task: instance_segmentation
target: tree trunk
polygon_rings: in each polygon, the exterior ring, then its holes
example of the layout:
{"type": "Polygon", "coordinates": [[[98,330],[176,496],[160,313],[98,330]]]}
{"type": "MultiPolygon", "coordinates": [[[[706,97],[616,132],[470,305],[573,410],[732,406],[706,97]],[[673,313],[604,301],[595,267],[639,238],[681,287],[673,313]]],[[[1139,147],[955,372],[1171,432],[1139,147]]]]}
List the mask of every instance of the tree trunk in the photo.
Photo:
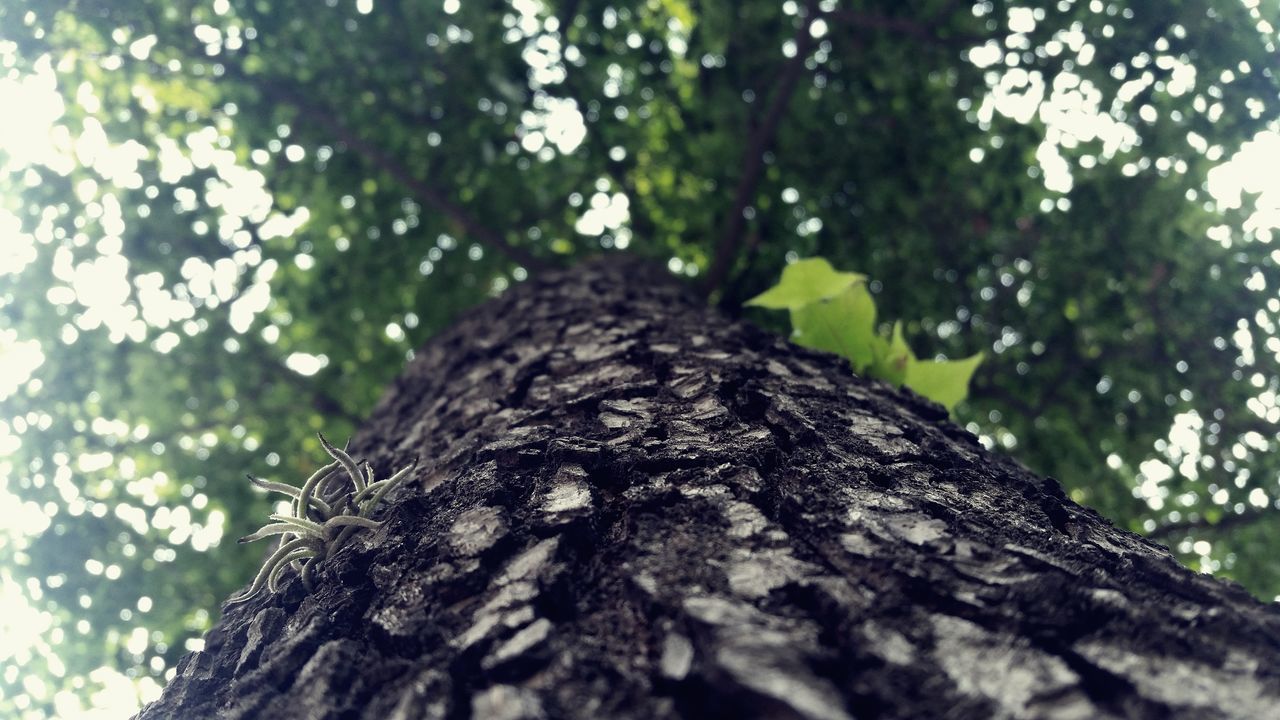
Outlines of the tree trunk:
{"type": "Polygon", "coordinates": [[[312,594],[291,573],[280,591],[231,607],[143,718],[814,718],[1280,718],[1280,610],[1254,600],[1240,587],[1186,570],[1163,548],[1123,531],[1066,498],[1058,485],[984,449],[938,407],[906,391],[853,377],[844,362],[718,315],[657,268],[617,256],[526,283],[470,313],[418,352],[351,445],[383,475],[421,457],[414,481],[389,498],[382,528],[362,531],[320,568],[312,594]]]}

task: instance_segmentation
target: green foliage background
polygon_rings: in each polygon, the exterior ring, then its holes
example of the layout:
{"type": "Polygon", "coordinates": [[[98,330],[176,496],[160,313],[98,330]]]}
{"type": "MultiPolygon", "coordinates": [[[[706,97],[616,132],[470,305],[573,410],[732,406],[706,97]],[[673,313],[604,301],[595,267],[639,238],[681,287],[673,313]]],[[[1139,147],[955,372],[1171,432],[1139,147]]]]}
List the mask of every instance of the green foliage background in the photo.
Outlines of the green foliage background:
{"type": "MultiPolygon", "coordinates": [[[[0,269],[0,358],[23,341],[38,341],[44,363],[0,403],[0,497],[27,517],[0,536],[0,579],[9,602],[21,597],[41,614],[40,640],[33,648],[0,650],[0,715],[38,717],[93,702],[103,664],[128,674],[146,698],[217,615],[219,602],[251,579],[262,551],[225,541],[251,531],[270,503],[242,480],[244,472],[295,482],[321,459],[314,432],[344,439],[417,346],[462,310],[546,267],[621,249],[661,260],[696,283],[715,276],[710,297],[730,309],[769,286],[787,261],[817,255],[867,274],[882,317],[911,319],[904,332],[921,357],[987,355],[957,416],[991,444],[1065,483],[1073,497],[1133,530],[1157,534],[1194,567],[1240,580],[1263,598],[1280,594],[1277,464],[1277,269],[1267,226],[1248,223],[1254,205],[1213,202],[1208,173],[1276,121],[1276,5],[1232,0],[981,2],[918,0],[697,2],[296,0],[0,2],[0,77],[54,76],[66,106],[57,122],[72,139],[100,128],[112,147],[138,150],[132,171],[111,174],[68,141],[64,165],[4,168],[0,203],[33,238],[26,260],[0,269]],[[97,327],[69,278],[108,276],[123,260],[127,287],[111,300],[133,319],[97,327]],[[1080,105],[1100,132],[1066,132],[1050,121],[1054,100],[1080,105]],[[241,209],[224,189],[259,179],[271,206],[241,209]],[[159,288],[186,317],[145,312],[159,288]],[[310,376],[293,370],[299,357],[328,362],[310,376]]],[[[752,310],[749,317],[784,330],[785,320],[752,310]]]]}

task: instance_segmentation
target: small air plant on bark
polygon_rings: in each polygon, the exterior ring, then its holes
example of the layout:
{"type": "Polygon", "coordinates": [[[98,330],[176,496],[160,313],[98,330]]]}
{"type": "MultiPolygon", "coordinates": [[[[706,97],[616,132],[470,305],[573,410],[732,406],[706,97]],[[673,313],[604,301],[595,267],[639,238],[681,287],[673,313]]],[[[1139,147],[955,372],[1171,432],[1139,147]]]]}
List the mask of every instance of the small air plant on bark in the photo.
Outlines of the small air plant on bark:
{"type": "Polygon", "coordinates": [[[245,593],[230,599],[229,604],[244,602],[265,589],[276,593],[281,575],[289,566],[298,572],[307,591],[313,591],[316,565],[334,554],[359,529],[376,529],[382,523],[371,518],[372,514],[387,494],[406,479],[416,465],[416,461],[383,480],[376,480],[369,462],[358,463],[343,449],[335,447],[319,434],[322,445],[333,461],[318,470],[300,487],[248,476],[253,484],[266,490],[283,494],[293,499],[290,513],[269,515],[273,522],[238,541],[244,543],[280,535],[280,544],[268,558],[245,593]],[[317,495],[329,480],[343,474],[348,477],[354,489],[330,504],[317,495]]]}

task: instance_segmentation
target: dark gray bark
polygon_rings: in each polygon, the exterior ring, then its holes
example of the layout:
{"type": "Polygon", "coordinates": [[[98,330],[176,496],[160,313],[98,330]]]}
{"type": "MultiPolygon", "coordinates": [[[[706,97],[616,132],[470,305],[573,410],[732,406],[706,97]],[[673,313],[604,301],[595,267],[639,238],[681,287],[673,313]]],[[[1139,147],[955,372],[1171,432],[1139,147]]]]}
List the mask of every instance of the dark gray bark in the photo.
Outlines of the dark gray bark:
{"type": "Polygon", "coordinates": [[[388,392],[351,446],[383,475],[421,456],[416,482],[391,497],[383,528],[362,533],[322,566],[312,595],[292,576],[281,593],[232,607],[143,718],[815,718],[1280,718],[1280,612],[1236,587],[1178,566],[1168,552],[1070,502],[1056,484],[987,451],[927,400],[850,376],[845,363],[719,316],[654,268],[615,258],[528,283],[472,312],[422,350],[388,392]]]}

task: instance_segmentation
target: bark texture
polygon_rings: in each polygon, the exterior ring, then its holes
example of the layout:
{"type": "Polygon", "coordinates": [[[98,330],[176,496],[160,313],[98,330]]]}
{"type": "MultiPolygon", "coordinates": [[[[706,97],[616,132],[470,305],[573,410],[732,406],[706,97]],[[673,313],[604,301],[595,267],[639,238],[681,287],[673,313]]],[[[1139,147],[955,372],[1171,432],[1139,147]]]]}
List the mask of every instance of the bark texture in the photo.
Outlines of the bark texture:
{"type": "Polygon", "coordinates": [[[383,475],[421,456],[417,478],[389,500],[382,529],[363,532],[321,567],[314,594],[291,576],[281,592],[232,607],[142,718],[798,718],[1280,718],[1280,613],[1234,585],[1190,572],[1160,547],[1119,529],[1066,498],[1057,484],[987,452],[935,404],[851,375],[843,362],[717,315],[654,267],[615,257],[525,284],[471,313],[423,348],[391,388],[351,446],[383,475]]]}

